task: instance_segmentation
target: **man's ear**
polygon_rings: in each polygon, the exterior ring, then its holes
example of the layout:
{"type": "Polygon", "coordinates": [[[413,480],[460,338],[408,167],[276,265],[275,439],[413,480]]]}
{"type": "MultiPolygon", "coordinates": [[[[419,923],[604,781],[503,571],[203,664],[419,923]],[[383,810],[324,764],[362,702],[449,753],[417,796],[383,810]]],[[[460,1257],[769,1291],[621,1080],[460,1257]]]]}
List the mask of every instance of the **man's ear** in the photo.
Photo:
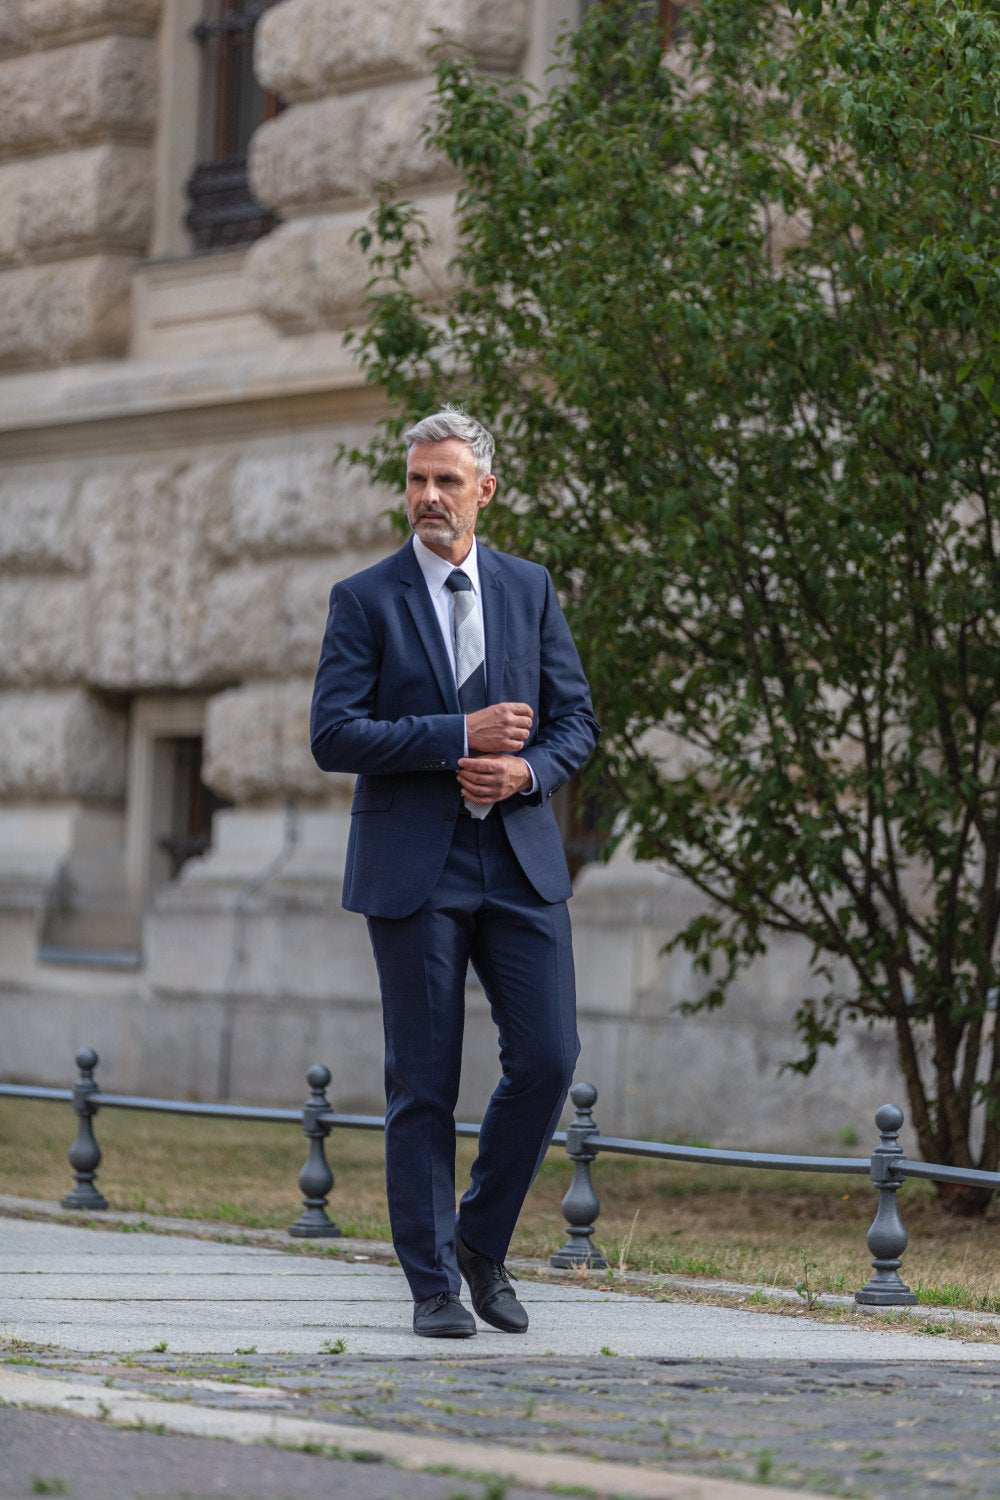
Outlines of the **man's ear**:
{"type": "Polygon", "coordinates": [[[480,490],[478,502],[480,510],[489,504],[495,493],[497,485],[496,477],[492,475],[487,475],[480,482],[480,490]]]}

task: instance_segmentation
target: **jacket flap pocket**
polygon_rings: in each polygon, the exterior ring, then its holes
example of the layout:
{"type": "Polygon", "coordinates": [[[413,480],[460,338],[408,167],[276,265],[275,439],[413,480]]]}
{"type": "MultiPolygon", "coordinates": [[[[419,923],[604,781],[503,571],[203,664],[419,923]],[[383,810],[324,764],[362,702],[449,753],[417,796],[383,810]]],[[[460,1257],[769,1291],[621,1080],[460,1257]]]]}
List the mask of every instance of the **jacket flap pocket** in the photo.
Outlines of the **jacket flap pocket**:
{"type": "Polygon", "coordinates": [[[355,791],[351,810],[352,814],[361,812],[384,811],[390,809],[394,796],[394,790],[390,788],[375,788],[361,788],[355,791]]]}

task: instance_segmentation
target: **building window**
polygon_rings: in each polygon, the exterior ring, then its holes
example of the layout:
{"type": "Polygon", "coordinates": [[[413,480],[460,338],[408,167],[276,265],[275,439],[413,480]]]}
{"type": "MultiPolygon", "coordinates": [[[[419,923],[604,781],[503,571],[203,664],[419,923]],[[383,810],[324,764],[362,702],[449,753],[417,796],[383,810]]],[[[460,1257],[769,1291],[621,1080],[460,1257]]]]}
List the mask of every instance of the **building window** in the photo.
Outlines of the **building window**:
{"type": "Polygon", "coordinates": [[[133,907],[141,913],[158,889],[177,877],[187,860],[204,855],[211,848],[214,813],[231,805],[208,788],[202,780],[202,730],[205,700],[197,697],[148,697],[134,703],[131,722],[126,859],[128,883],[133,907]]]}
{"type": "Polygon", "coordinates": [[[249,243],[269,232],[277,222],[275,216],[255,201],[247,179],[247,150],[256,127],[279,112],[282,101],[259,85],[253,71],[253,40],[256,23],[273,0],[206,0],[204,14],[190,32],[202,50],[201,118],[199,160],[188,182],[189,211],[185,220],[198,249],[225,248],[249,243]]]}
{"type": "Polygon", "coordinates": [[[160,827],[167,829],[156,836],[156,847],[163,860],[160,865],[163,879],[176,878],[187,859],[205,854],[211,848],[211,829],[214,812],[231,805],[202,782],[202,739],[198,735],[161,739],[155,748],[162,761],[160,797],[160,827]]]}
{"type": "MultiPolygon", "coordinates": [[[[665,49],[674,45],[683,38],[684,28],[683,14],[688,0],[638,0],[635,9],[635,21],[637,25],[657,25],[662,45],[665,49]]],[[[588,4],[600,3],[600,0],[585,0],[585,8],[588,4]]]]}
{"type": "Polygon", "coordinates": [[[665,49],[675,45],[684,35],[684,20],[685,0],[654,0],[647,8],[652,14],[650,19],[655,19],[658,25],[662,44],[665,49]]]}

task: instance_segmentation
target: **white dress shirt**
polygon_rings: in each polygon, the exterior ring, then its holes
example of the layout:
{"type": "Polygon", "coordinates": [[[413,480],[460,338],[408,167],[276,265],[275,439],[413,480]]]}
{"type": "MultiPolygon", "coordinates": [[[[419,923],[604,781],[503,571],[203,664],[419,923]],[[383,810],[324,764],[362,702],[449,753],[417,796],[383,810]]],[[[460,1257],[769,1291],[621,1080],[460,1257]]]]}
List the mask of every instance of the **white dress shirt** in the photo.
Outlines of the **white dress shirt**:
{"type": "MultiPolygon", "coordinates": [[[[455,672],[453,593],[446,585],[447,579],[456,567],[467,574],[471,582],[474,601],[481,622],[485,648],[486,630],[482,607],[476,540],[473,535],[470,552],[460,564],[454,564],[428,548],[415,533],[412,538],[413,550],[427,587],[447,653],[453,677],[455,672]]],[[[531,795],[537,788],[537,778],[530,764],[531,785],[522,795],[531,795]]],[[[466,720],[464,755],[469,755],[467,724],[466,720]]]]}
{"type": "Polygon", "coordinates": [[[476,540],[473,536],[471,551],[461,564],[453,564],[426,546],[418,536],[413,535],[413,549],[425,581],[445,645],[453,677],[455,673],[454,623],[452,591],[446,587],[447,579],[456,568],[465,573],[471,581],[474,600],[483,632],[484,644],[486,638],[479,578],[476,540]]]}

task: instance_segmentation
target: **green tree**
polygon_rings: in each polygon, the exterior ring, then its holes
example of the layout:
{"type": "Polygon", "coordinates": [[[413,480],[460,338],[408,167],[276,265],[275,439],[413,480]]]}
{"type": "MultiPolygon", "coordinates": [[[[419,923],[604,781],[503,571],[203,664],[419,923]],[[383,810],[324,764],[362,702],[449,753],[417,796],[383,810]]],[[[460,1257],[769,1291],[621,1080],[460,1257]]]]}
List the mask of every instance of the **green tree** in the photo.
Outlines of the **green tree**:
{"type": "MultiPolygon", "coordinates": [[[[846,1021],[891,1023],[922,1153],[938,1161],[996,1169],[1000,1155],[1000,1031],[995,1027],[1000,909],[1000,541],[994,489],[998,458],[1000,13],[992,0],[891,0],[860,10],[811,1],[806,15],[774,0],[699,0],[682,47],[665,57],[634,1],[608,0],[565,43],[564,71],[544,98],[445,54],[439,66],[432,144],[461,173],[455,282],[432,298],[414,293],[412,274],[428,243],[419,213],[387,192],[360,238],[372,268],[370,322],[353,336],[365,373],[406,416],[457,394],[501,432],[501,485],[510,503],[488,512],[494,540],[548,564],[563,590],[605,727],[604,758],[638,854],[684,873],[709,899],[679,938],[705,973],[704,1006],[722,1003],[728,983],[777,930],[810,942],[814,982],[796,1010],[805,1072],[846,1021]]],[[[398,420],[390,416],[360,460],[379,478],[398,481],[398,420]]],[[[982,1212],[989,1190],[944,1190],[955,1212],[982,1212]]]]}

